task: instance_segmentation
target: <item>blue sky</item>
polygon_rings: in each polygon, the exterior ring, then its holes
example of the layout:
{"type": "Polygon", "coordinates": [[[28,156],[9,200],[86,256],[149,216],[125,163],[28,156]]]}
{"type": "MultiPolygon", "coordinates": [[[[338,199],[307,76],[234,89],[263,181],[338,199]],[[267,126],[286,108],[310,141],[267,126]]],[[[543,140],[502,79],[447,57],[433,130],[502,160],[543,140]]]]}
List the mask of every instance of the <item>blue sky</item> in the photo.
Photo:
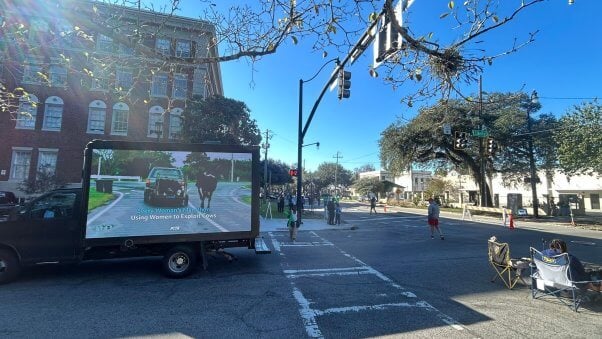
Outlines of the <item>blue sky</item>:
{"type": "MultiPolygon", "coordinates": [[[[569,6],[566,0],[548,0],[522,13],[511,23],[485,36],[485,48],[497,51],[504,50],[511,46],[514,38],[525,38],[529,32],[539,30],[535,42],[516,53],[496,60],[492,66],[487,66],[483,74],[483,91],[512,92],[522,90],[529,93],[534,89],[539,93],[543,113],[551,112],[558,116],[563,115],[567,109],[585,100],[568,98],[592,98],[601,96],[600,83],[602,76],[602,26],[598,15],[602,12],[602,0],[576,0],[574,5],[569,6]]],[[[370,47],[355,64],[347,69],[352,72],[351,98],[340,101],[336,98],[336,91],[326,93],[317,111],[305,138],[305,143],[320,142],[320,148],[309,146],[304,148],[305,168],[315,170],[322,162],[334,162],[337,151],[343,157],[338,161],[349,170],[369,163],[380,169],[378,141],[383,130],[399,118],[410,119],[416,115],[420,105],[409,108],[400,102],[405,88],[394,90],[380,79],[369,77],[368,71],[372,58],[370,47]]],[[[325,60],[320,53],[312,52],[302,42],[298,45],[286,44],[275,54],[264,58],[254,65],[255,73],[246,59],[221,64],[225,97],[245,102],[251,110],[252,118],[256,120],[264,136],[267,128],[272,136],[267,157],[295,165],[297,158],[298,99],[299,79],[310,79],[327,59],[338,56],[331,52],[325,60]]],[[[446,10],[447,1],[416,0],[405,19],[415,34],[432,32],[440,38],[454,38],[459,34],[450,29],[438,16],[446,10]]],[[[313,81],[304,84],[304,121],[335,65],[325,68],[313,81]]],[[[201,14],[197,0],[183,1],[179,15],[197,17],[201,14]]],[[[519,0],[503,0],[504,5],[518,6],[519,0]]],[[[479,87],[476,83],[470,92],[476,93],[479,87]]]]}

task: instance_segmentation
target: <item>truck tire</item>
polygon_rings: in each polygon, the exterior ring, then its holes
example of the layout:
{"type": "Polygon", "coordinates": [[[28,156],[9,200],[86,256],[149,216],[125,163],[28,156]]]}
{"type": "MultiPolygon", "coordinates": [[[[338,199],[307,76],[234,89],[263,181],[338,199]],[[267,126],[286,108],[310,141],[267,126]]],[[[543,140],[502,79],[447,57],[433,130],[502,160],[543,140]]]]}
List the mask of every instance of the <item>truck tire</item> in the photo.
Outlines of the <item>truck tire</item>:
{"type": "Polygon", "coordinates": [[[168,250],[163,257],[163,269],[166,276],[173,278],[179,278],[184,277],[192,273],[196,269],[197,261],[197,256],[194,251],[190,246],[177,246],[168,250]]]}
{"type": "Polygon", "coordinates": [[[15,253],[11,250],[7,249],[0,249],[0,284],[11,282],[17,278],[21,270],[18,258],[15,253]]]}

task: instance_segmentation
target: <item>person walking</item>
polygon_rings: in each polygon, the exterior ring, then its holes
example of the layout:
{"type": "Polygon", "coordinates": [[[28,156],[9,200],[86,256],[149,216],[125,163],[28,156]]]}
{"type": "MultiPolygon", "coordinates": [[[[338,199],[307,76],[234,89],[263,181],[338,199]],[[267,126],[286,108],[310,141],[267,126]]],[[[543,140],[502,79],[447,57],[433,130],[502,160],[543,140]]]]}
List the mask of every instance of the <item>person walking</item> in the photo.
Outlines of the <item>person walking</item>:
{"type": "Polygon", "coordinates": [[[372,197],[370,200],[370,213],[371,215],[373,210],[375,214],[377,213],[375,208],[376,206],[376,198],[377,197],[373,196],[372,197]]]}
{"type": "Polygon", "coordinates": [[[431,239],[434,239],[434,230],[436,229],[439,235],[441,240],[444,240],[444,237],[440,229],[439,224],[439,218],[440,210],[439,205],[435,202],[433,198],[429,198],[428,201],[429,202],[428,211],[427,221],[430,228],[431,239]]]}
{"type": "Polygon", "coordinates": [[[288,212],[287,227],[289,230],[290,240],[295,243],[299,224],[298,226],[297,219],[296,208],[293,206],[288,212]]]}
{"type": "Polygon", "coordinates": [[[339,225],[340,225],[341,221],[341,216],[342,210],[339,202],[335,203],[335,217],[334,224],[339,225]]]}
{"type": "Polygon", "coordinates": [[[329,199],[328,204],[327,202],[328,220],[328,224],[330,225],[334,225],[335,209],[335,205],[333,199],[329,199]]]}
{"type": "Polygon", "coordinates": [[[279,195],[278,204],[278,212],[280,213],[284,213],[284,206],[285,204],[284,199],[284,195],[282,193],[279,195]]]}

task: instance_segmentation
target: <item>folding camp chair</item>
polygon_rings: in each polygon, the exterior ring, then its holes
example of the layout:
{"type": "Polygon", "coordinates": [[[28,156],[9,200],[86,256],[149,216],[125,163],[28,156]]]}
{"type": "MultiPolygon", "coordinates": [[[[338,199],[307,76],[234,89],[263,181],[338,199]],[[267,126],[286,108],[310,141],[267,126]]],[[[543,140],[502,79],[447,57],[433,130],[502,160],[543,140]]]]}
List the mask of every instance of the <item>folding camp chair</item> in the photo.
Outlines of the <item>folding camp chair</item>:
{"type": "Polygon", "coordinates": [[[576,284],[588,282],[577,282],[572,280],[570,268],[570,256],[566,253],[550,257],[546,256],[537,250],[531,247],[530,250],[532,263],[531,274],[532,282],[531,289],[533,299],[539,299],[548,296],[556,297],[561,302],[566,305],[571,307],[576,313],[581,303],[582,297],[579,288],[576,284]],[[563,295],[568,293],[568,297],[563,295]],[[568,299],[570,303],[565,302],[568,299]]]}
{"type": "Polygon", "coordinates": [[[512,259],[511,260],[510,253],[509,243],[499,243],[490,239],[488,242],[488,252],[489,262],[495,271],[496,272],[490,281],[493,282],[499,277],[503,281],[507,288],[512,289],[520,279],[526,286],[526,284],[521,275],[522,269],[528,268],[528,263],[520,260],[512,259]]]}

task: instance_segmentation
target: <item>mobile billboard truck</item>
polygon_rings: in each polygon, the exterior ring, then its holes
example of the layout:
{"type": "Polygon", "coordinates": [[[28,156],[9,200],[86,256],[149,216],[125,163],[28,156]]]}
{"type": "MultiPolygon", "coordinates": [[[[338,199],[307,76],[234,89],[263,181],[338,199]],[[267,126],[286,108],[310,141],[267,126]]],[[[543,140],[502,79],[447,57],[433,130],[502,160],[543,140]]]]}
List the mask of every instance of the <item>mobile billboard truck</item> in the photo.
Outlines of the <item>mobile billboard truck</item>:
{"type": "Polygon", "coordinates": [[[23,206],[15,208],[8,221],[0,223],[0,283],[15,280],[23,266],[54,263],[75,263],[87,260],[152,256],[162,256],[162,268],[167,277],[185,277],[195,270],[199,261],[207,268],[206,254],[210,251],[222,251],[227,248],[238,247],[254,249],[256,253],[271,253],[259,233],[259,148],[255,146],[107,141],[94,140],[85,148],[82,184],[82,188],[52,190],[23,206]]]}

